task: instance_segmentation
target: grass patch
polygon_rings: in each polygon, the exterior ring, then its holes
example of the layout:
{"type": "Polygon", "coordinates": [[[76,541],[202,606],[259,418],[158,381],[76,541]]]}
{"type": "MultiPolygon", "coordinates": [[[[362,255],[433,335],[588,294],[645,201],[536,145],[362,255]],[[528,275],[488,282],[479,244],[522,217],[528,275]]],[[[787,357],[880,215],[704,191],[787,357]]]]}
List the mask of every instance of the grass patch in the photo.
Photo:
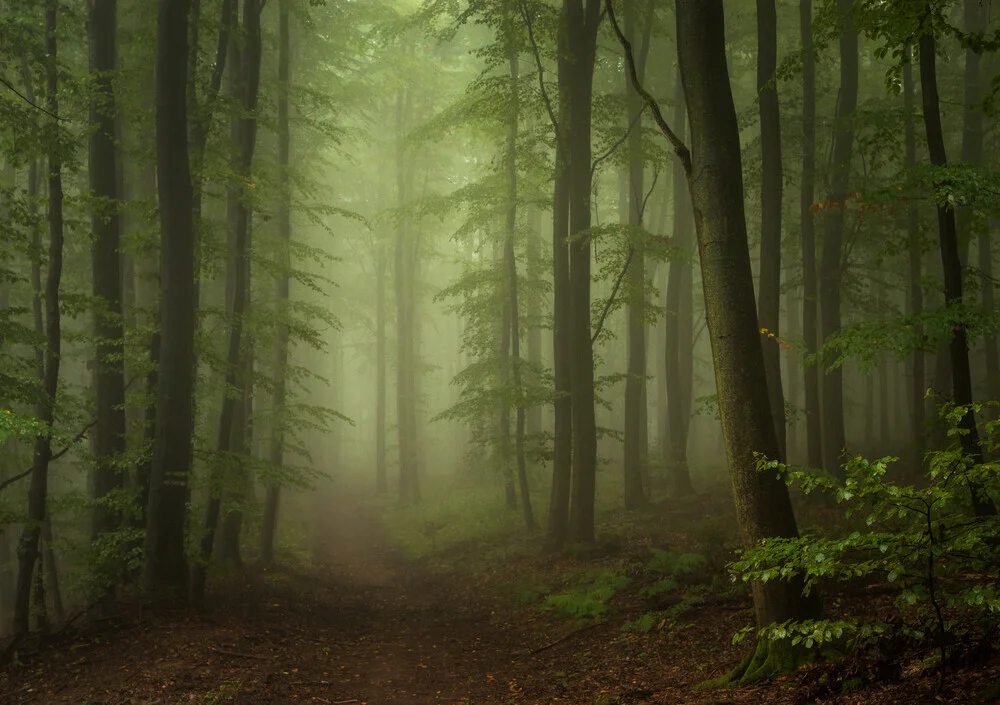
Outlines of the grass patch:
{"type": "Polygon", "coordinates": [[[598,619],[606,616],[609,610],[608,603],[617,593],[627,588],[632,580],[619,571],[603,570],[592,576],[586,584],[579,586],[568,592],[548,596],[539,608],[561,619],[598,619]]]}

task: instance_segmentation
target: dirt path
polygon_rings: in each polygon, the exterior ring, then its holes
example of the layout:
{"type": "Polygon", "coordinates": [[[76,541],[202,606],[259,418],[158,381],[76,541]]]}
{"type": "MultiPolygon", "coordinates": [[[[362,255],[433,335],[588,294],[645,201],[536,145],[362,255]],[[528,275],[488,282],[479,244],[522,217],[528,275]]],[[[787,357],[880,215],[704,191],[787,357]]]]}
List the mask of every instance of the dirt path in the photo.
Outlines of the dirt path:
{"type": "Polygon", "coordinates": [[[167,614],[94,626],[70,639],[47,645],[36,653],[26,652],[20,660],[24,665],[0,675],[0,702],[7,703],[243,703],[308,702],[358,704],[496,702],[510,693],[495,672],[509,662],[511,629],[492,618],[489,609],[444,579],[410,570],[382,539],[379,520],[357,494],[346,493],[314,518],[316,574],[305,575],[276,572],[269,577],[267,590],[235,585],[223,596],[216,594],[207,615],[167,614]]]}

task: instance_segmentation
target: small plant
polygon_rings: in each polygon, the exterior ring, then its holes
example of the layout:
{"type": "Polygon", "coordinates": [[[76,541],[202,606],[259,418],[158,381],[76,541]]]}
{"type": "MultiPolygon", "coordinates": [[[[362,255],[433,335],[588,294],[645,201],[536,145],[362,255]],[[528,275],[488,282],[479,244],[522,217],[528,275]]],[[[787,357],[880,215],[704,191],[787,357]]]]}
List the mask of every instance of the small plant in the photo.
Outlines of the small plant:
{"type": "MultiPolygon", "coordinates": [[[[871,461],[856,456],[846,463],[844,483],[761,458],[759,470],[780,473],[789,484],[798,484],[805,493],[819,490],[833,496],[851,518],[863,518],[863,525],[845,535],[769,539],[746,551],[729,568],[745,581],[782,580],[802,575],[807,592],[820,581],[884,581],[896,586],[895,614],[884,620],[852,618],[789,622],[768,626],[760,636],[771,640],[786,639],[810,649],[831,646],[870,651],[889,641],[910,646],[906,649],[895,648],[897,660],[906,652],[913,657],[934,654],[942,685],[949,665],[987,648],[995,635],[1000,607],[1000,521],[994,513],[973,510],[973,495],[981,508],[1000,488],[997,466],[965,453],[958,442],[968,432],[960,427],[967,413],[977,413],[982,409],[947,405],[940,409],[956,447],[930,453],[926,487],[899,485],[887,479],[887,471],[895,457],[871,461]]],[[[985,423],[987,448],[994,448],[998,422],[985,423]]]]}
{"type": "Polygon", "coordinates": [[[599,619],[608,613],[608,602],[620,591],[628,587],[631,582],[628,577],[613,571],[601,571],[591,583],[568,592],[547,597],[540,608],[564,619],[599,619]]]}

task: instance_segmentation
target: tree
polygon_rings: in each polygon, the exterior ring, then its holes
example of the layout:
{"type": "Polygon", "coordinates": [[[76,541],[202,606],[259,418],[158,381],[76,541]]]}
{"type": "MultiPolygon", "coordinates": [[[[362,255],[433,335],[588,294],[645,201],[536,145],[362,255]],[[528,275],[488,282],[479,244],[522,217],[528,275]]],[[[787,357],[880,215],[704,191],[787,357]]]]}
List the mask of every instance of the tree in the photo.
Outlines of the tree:
{"type": "MultiPolygon", "coordinates": [[[[775,336],[779,335],[781,280],[781,253],[783,176],[779,103],[777,89],[777,13],[774,0],[757,0],[757,32],[758,38],[757,83],[761,137],[762,167],[761,194],[761,235],[758,298],[758,318],[760,326],[775,336]]],[[[774,421],[779,449],[779,456],[783,461],[786,456],[786,426],[781,374],[780,348],[771,337],[765,335],[761,340],[763,350],[772,417],[774,421]]]]}
{"type": "MultiPolygon", "coordinates": [[[[786,485],[775,472],[758,472],[755,452],[774,459],[779,451],[775,427],[771,415],[765,368],[756,317],[743,194],[740,136],[726,58],[725,25],[722,0],[676,0],[676,29],[679,65],[691,126],[691,151],[667,125],[656,102],[640,87],[629,42],[619,30],[611,1],[606,1],[607,12],[626,51],[633,83],[653,110],[656,121],[684,166],[695,216],[707,320],[728,465],[743,546],[750,547],[770,537],[798,537],[797,527],[786,485]]],[[[759,628],[787,620],[813,618],[821,611],[817,592],[805,597],[801,578],[753,583],[756,622],[759,628]]],[[[726,679],[747,682],[794,666],[799,655],[786,643],[760,639],[756,650],[726,679]]]]}
{"type": "MultiPolygon", "coordinates": [[[[973,401],[972,381],[967,330],[965,322],[960,319],[954,324],[949,349],[954,401],[958,406],[967,409],[960,424],[962,449],[966,455],[981,463],[983,456],[979,433],[972,405],[973,401]]],[[[931,164],[944,170],[948,164],[940,113],[936,68],[936,41],[933,26],[925,26],[919,40],[921,90],[924,121],[931,164]]],[[[954,208],[947,201],[939,200],[937,206],[939,240],[944,279],[945,305],[955,311],[961,306],[963,299],[963,276],[954,208]]],[[[972,499],[976,515],[981,517],[996,514],[996,507],[983,488],[972,486],[972,499]]],[[[921,21],[928,22],[931,17],[931,8],[929,4],[921,21]]]]}
{"type": "MultiPolygon", "coordinates": [[[[693,271],[689,258],[693,258],[696,245],[690,198],[683,165],[680,160],[674,160],[672,185],[673,195],[673,244],[679,255],[670,259],[665,297],[665,382],[667,398],[667,469],[672,496],[683,497],[694,493],[687,457],[691,419],[694,353],[693,328],[693,271]]],[[[673,125],[679,140],[684,140],[687,120],[683,84],[678,70],[675,81],[673,125]]]]}
{"type": "MultiPolygon", "coordinates": [[[[59,379],[61,345],[60,286],[62,276],[64,232],[62,170],[62,155],[57,123],[53,123],[48,156],[48,217],[49,235],[48,266],[44,293],[46,334],[45,339],[44,376],[37,412],[38,421],[52,429],[59,379]]],[[[21,636],[27,634],[30,627],[32,582],[39,555],[39,541],[48,520],[48,480],[49,464],[52,457],[51,436],[46,432],[37,437],[29,483],[27,520],[23,528],[18,549],[18,566],[13,621],[14,635],[21,636]]],[[[59,76],[57,32],[59,0],[49,0],[45,7],[45,36],[46,110],[52,116],[59,116],[58,98],[59,76]]]]}
{"type": "Polygon", "coordinates": [[[157,392],[157,418],[151,470],[146,530],[146,578],[148,587],[169,597],[186,596],[188,571],[184,542],[188,484],[192,459],[196,306],[195,267],[195,236],[192,183],[187,129],[188,15],[191,0],[158,0],[156,146],[161,228],[161,307],[162,337],[157,392]]]}
{"type": "MultiPolygon", "coordinates": [[[[851,18],[853,0],[838,0],[837,6],[841,14],[841,25],[839,41],[840,59],[840,87],[836,113],[832,162],[827,201],[836,206],[825,210],[820,277],[820,322],[821,334],[824,340],[838,333],[841,326],[842,268],[845,211],[849,185],[851,160],[855,138],[852,117],[857,105],[859,75],[858,30],[851,18]]],[[[845,441],[843,398],[843,369],[832,362],[822,378],[822,436],[823,469],[834,476],[841,477],[840,457],[845,441]]]]}
{"type": "MultiPolygon", "coordinates": [[[[512,13],[508,13],[511,19],[506,24],[511,108],[507,133],[506,153],[507,171],[507,199],[505,219],[504,262],[507,273],[507,315],[511,345],[511,357],[509,364],[513,380],[512,394],[516,404],[515,437],[515,455],[521,507],[526,527],[530,532],[536,528],[530,498],[525,453],[525,410],[520,342],[521,338],[518,293],[518,276],[515,252],[515,239],[517,224],[518,174],[517,165],[517,143],[520,117],[519,84],[519,61],[512,13]]],[[[505,442],[509,447],[509,425],[505,424],[505,442]]]]}
{"type": "MultiPolygon", "coordinates": [[[[642,137],[642,99],[635,91],[626,73],[626,109],[629,122],[628,145],[628,222],[632,256],[628,268],[628,356],[624,416],[624,503],[626,509],[634,509],[645,503],[646,495],[643,486],[644,469],[648,453],[646,401],[646,269],[645,245],[642,229],[643,212],[645,200],[642,137]]],[[[644,15],[640,21],[635,3],[626,3],[624,9],[624,32],[634,43],[640,35],[642,39],[636,58],[636,71],[640,81],[644,80],[652,26],[653,0],[647,0],[644,15]]]]}
{"type": "Polygon", "coordinates": [[[94,90],[91,97],[90,118],[92,129],[90,140],[90,184],[95,203],[93,207],[93,292],[97,308],[94,315],[94,331],[96,342],[94,377],[96,404],[94,495],[97,500],[92,531],[94,538],[117,527],[117,516],[100,500],[123,484],[119,456],[125,451],[125,431],[124,336],[122,306],[121,250],[118,181],[118,159],[116,143],[116,107],[113,83],[117,66],[117,0],[100,0],[91,4],[89,22],[91,58],[91,72],[94,78],[94,90]]]}
{"type": "Polygon", "coordinates": [[[597,431],[595,414],[594,361],[591,325],[591,219],[592,155],[591,132],[593,81],[597,44],[597,32],[601,17],[601,0],[564,0],[563,12],[569,61],[560,65],[560,72],[567,71],[566,89],[567,119],[562,123],[569,167],[569,331],[572,417],[573,421],[572,474],[569,537],[573,542],[588,543],[594,540],[597,457],[597,431]]]}
{"type": "MultiPolygon", "coordinates": [[[[812,0],[800,0],[800,31],[803,50],[802,96],[802,174],[800,188],[800,217],[803,290],[802,301],[802,329],[806,354],[814,353],[818,346],[818,304],[815,224],[813,213],[816,171],[816,52],[812,28],[812,0]]],[[[823,465],[819,367],[810,364],[803,373],[807,453],[807,465],[818,469],[823,465]]]]}
{"type": "MultiPolygon", "coordinates": [[[[278,93],[278,160],[280,193],[278,211],[278,222],[281,271],[276,280],[276,307],[277,327],[273,424],[270,445],[269,459],[273,466],[280,467],[284,460],[284,442],[285,406],[287,394],[286,380],[289,351],[289,327],[287,322],[290,285],[289,277],[291,237],[291,195],[289,179],[291,140],[289,116],[290,60],[290,23],[289,0],[279,0],[278,93]]],[[[271,482],[267,487],[261,532],[261,559],[264,566],[273,563],[273,550],[281,486],[271,482]]],[[[377,434],[382,444],[380,459],[380,490],[385,470],[384,439],[384,325],[380,330],[379,368],[382,393],[380,400],[381,426],[377,434]]],[[[380,315],[384,307],[384,267],[380,270],[379,293],[380,315]]]]}

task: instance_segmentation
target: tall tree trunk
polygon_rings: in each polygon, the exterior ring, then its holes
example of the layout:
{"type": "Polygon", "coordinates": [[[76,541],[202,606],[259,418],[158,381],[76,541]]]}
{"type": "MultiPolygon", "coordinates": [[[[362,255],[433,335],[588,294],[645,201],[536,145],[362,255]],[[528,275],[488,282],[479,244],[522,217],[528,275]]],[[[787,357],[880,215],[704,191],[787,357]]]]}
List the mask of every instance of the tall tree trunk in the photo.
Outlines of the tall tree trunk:
{"type": "Polygon", "coordinates": [[[560,547],[568,541],[572,466],[572,381],[571,367],[573,348],[570,333],[570,263],[569,259],[570,211],[570,182],[571,166],[565,127],[570,119],[571,109],[569,103],[569,77],[570,65],[568,39],[567,11],[564,4],[559,20],[557,61],[558,65],[559,110],[556,130],[555,171],[553,194],[552,246],[553,250],[553,365],[555,396],[553,407],[553,467],[547,531],[547,540],[552,547],[560,547]]]}
{"type": "MultiPolygon", "coordinates": [[[[224,387],[225,393],[220,415],[217,445],[220,466],[213,469],[209,500],[206,509],[205,532],[200,549],[200,560],[195,563],[192,575],[191,598],[194,605],[203,606],[207,565],[211,560],[220,513],[223,490],[221,486],[225,478],[243,474],[245,427],[245,420],[240,412],[247,402],[246,396],[249,382],[245,379],[247,348],[243,333],[249,295],[250,209],[244,192],[231,204],[234,209],[233,229],[231,233],[228,275],[233,282],[228,309],[230,326],[224,387]],[[231,393],[232,388],[239,390],[237,396],[231,393]]],[[[241,112],[234,133],[237,151],[236,175],[242,192],[252,181],[252,164],[256,145],[257,123],[256,117],[262,48],[260,17],[263,5],[261,0],[246,0],[243,9],[243,28],[245,44],[239,53],[240,59],[234,90],[240,101],[241,112]]],[[[237,71],[237,65],[234,61],[230,70],[237,71]]]]}
{"type": "MultiPolygon", "coordinates": [[[[542,214],[538,207],[529,206],[527,215],[526,258],[526,276],[532,287],[532,295],[528,297],[526,309],[528,330],[527,335],[527,358],[529,369],[527,383],[535,385],[537,381],[534,370],[540,370],[542,363],[542,330],[540,318],[541,314],[537,293],[537,284],[542,278],[539,261],[540,261],[542,214]]],[[[542,407],[536,403],[531,405],[526,411],[525,433],[529,437],[534,437],[542,431],[542,407]]]]}
{"type": "MultiPolygon", "coordinates": [[[[940,114],[936,72],[936,39],[932,32],[921,35],[919,42],[921,87],[924,121],[931,163],[940,168],[948,165],[940,114]]],[[[962,268],[954,210],[946,204],[937,206],[939,240],[943,271],[945,303],[946,307],[960,307],[963,299],[962,268]]],[[[957,405],[969,407],[973,402],[971,371],[966,324],[960,321],[954,327],[949,349],[954,400],[957,405]]],[[[983,462],[983,454],[974,413],[970,408],[959,423],[963,433],[961,439],[963,451],[978,463],[983,462]]],[[[982,487],[971,487],[975,514],[980,517],[996,514],[995,505],[982,487]]]]}
{"type": "MultiPolygon", "coordinates": [[[[803,73],[802,172],[800,196],[800,210],[803,290],[802,305],[802,330],[806,355],[814,353],[819,347],[818,295],[815,224],[813,206],[815,195],[816,163],[816,126],[815,122],[816,100],[815,69],[816,52],[812,30],[812,0],[800,0],[800,28],[803,50],[803,73]]],[[[819,365],[804,367],[803,373],[806,434],[806,460],[809,467],[820,468],[823,464],[819,365]]]]}
{"type": "Polygon", "coordinates": [[[192,457],[196,306],[195,267],[195,243],[192,184],[187,131],[187,61],[189,0],[158,0],[156,141],[158,188],[161,224],[161,354],[157,392],[157,420],[150,480],[146,535],[147,580],[149,588],[182,598],[188,587],[184,534],[192,457]]]}
{"type": "MultiPolygon", "coordinates": [[[[279,261],[281,269],[277,277],[275,310],[277,318],[275,380],[272,417],[273,421],[270,440],[269,461],[275,469],[282,467],[284,460],[285,419],[289,346],[288,306],[290,289],[291,248],[291,193],[289,179],[291,141],[289,113],[290,67],[290,0],[279,0],[278,115],[278,150],[280,197],[278,209],[279,261]]],[[[261,561],[265,566],[273,563],[273,553],[281,486],[273,482],[267,486],[261,529],[261,561]]],[[[384,472],[384,399],[382,399],[382,459],[384,472]]],[[[384,360],[380,369],[384,386],[384,360]]],[[[384,308],[384,294],[380,288],[381,302],[384,308]]],[[[383,327],[383,352],[380,362],[384,357],[384,331],[383,327]]],[[[381,272],[384,287],[384,264],[381,272]]]]}
{"type": "Polygon", "coordinates": [[[567,25],[567,40],[570,56],[568,86],[569,124],[563,123],[569,153],[570,175],[569,199],[570,207],[570,318],[569,336],[572,352],[570,363],[572,377],[571,396],[573,423],[573,445],[570,517],[570,540],[580,543],[594,542],[597,456],[593,350],[591,326],[591,215],[592,159],[591,129],[593,85],[597,31],[601,16],[599,0],[564,0],[564,12],[567,25]]]}
{"type": "MultiPolygon", "coordinates": [[[[717,389],[728,462],[743,544],[749,547],[768,537],[797,537],[797,528],[786,485],[775,473],[757,472],[754,450],[772,458],[780,452],[770,408],[765,368],[754,307],[753,280],[744,213],[739,129],[728,78],[725,49],[725,26],[722,0],[677,0],[678,55],[691,124],[691,160],[687,171],[697,228],[708,329],[710,334],[717,389]]],[[[759,628],[790,619],[808,619],[819,615],[819,597],[803,598],[801,579],[753,584],[756,618],[759,628]]],[[[772,652],[771,643],[764,643],[734,674],[744,680],[771,674],[782,660],[772,652]]]]}
{"type": "MultiPolygon", "coordinates": [[[[624,78],[626,90],[626,109],[628,125],[635,121],[628,136],[628,179],[627,183],[629,238],[633,254],[628,268],[628,301],[627,310],[628,354],[624,416],[624,504],[626,509],[636,509],[647,501],[643,481],[648,454],[646,395],[646,342],[645,301],[646,267],[644,233],[642,229],[645,192],[641,112],[643,108],[642,99],[633,88],[626,69],[624,78]]],[[[642,43],[635,57],[636,71],[640,81],[644,80],[652,22],[653,2],[648,0],[645,7],[647,13],[640,19],[634,3],[626,3],[624,7],[624,24],[626,36],[634,43],[641,35],[642,43]]]]}
{"type": "MultiPolygon", "coordinates": [[[[526,422],[520,344],[520,325],[517,264],[515,254],[515,240],[517,221],[518,176],[517,167],[517,143],[520,113],[519,92],[519,62],[516,48],[512,39],[508,49],[509,74],[511,97],[513,104],[507,138],[507,174],[508,186],[505,228],[506,232],[504,257],[507,274],[507,286],[511,349],[510,367],[513,380],[513,397],[516,401],[515,440],[515,454],[521,508],[527,531],[535,531],[535,522],[530,498],[525,453],[525,426],[526,422]]],[[[512,21],[507,31],[513,36],[514,25],[512,21]]]]}
{"type": "MultiPolygon", "coordinates": [[[[761,197],[761,234],[758,293],[758,317],[760,327],[777,337],[779,333],[781,282],[781,223],[783,176],[779,103],[777,89],[777,15],[775,0],[757,0],[757,26],[758,46],[757,83],[761,137],[762,168],[761,197]]],[[[786,425],[781,373],[780,346],[768,335],[761,336],[772,416],[774,420],[779,449],[779,459],[787,458],[786,425]]]]}
{"type": "Polygon", "coordinates": [[[386,327],[387,322],[386,281],[386,273],[387,265],[384,245],[380,241],[376,246],[376,399],[376,490],[378,494],[386,494],[388,490],[387,455],[386,449],[387,409],[387,350],[386,327]]]}
{"type": "Polygon", "coordinates": [[[51,524],[51,517],[47,512],[42,527],[41,543],[44,568],[45,594],[51,599],[52,607],[52,614],[56,622],[63,622],[65,618],[65,610],[59,578],[51,524]]]}
{"type": "MultiPolygon", "coordinates": [[[[408,270],[409,259],[407,251],[411,246],[408,220],[402,217],[396,227],[394,260],[397,348],[396,391],[399,481],[400,502],[403,506],[413,503],[414,450],[410,426],[410,406],[414,401],[409,398],[410,388],[410,346],[412,331],[409,313],[410,303],[407,299],[409,288],[408,282],[413,273],[408,270]]],[[[400,88],[397,93],[396,105],[397,155],[397,203],[402,208],[409,200],[407,171],[410,167],[406,157],[405,138],[409,125],[412,101],[411,91],[406,88],[400,88]]]]}
{"type": "MultiPolygon", "coordinates": [[[[684,497],[694,493],[687,458],[692,401],[690,380],[693,375],[693,275],[691,263],[684,258],[693,255],[696,244],[690,197],[683,165],[676,159],[673,166],[673,243],[680,256],[670,259],[665,301],[665,353],[664,368],[666,385],[668,428],[667,470],[670,493],[675,497],[684,497]]],[[[675,82],[673,124],[680,141],[685,139],[687,118],[683,84],[679,69],[675,82]]]]}
{"type": "MultiPolygon", "coordinates": [[[[921,347],[917,345],[911,359],[910,415],[911,421],[910,441],[912,452],[910,459],[910,477],[917,477],[922,466],[926,432],[925,397],[926,386],[925,371],[925,355],[921,347]]],[[[922,268],[922,242],[918,206],[911,201],[906,204],[906,225],[909,266],[909,313],[918,319],[923,312],[922,268]]],[[[905,154],[907,170],[911,172],[916,169],[915,102],[911,61],[906,61],[903,66],[903,81],[904,108],[906,113],[905,134],[905,154]]],[[[919,340],[923,335],[923,327],[918,325],[913,333],[919,340]]]]}
{"type": "MultiPolygon", "coordinates": [[[[840,88],[836,114],[836,121],[828,199],[835,206],[827,209],[824,221],[820,282],[820,323],[823,340],[839,332],[841,325],[842,268],[844,230],[854,136],[851,120],[857,105],[859,78],[858,32],[850,16],[853,4],[853,0],[837,0],[843,23],[840,34],[840,88]]],[[[843,477],[840,457],[845,441],[843,398],[843,367],[830,365],[822,377],[822,436],[823,469],[835,477],[843,477]]]]}
{"type": "Polygon", "coordinates": [[[90,4],[89,16],[91,71],[94,87],[90,103],[91,130],[89,164],[90,187],[95,198],[92,227],[94,235],[92,244],[93,292],[95,301],[94,328],[96,347],[94,378],[96,405],[94,492],[96,503],[93,516],[92,538],[114,530],[119,522],[118,513],[102,498],[123,485],[120,457],[125,452],[126,432],[125,418],[124,349],[120,239],[121,228],[116,137],[116,104],[113,87],[117,63],[117,0],[102,0],[90,4]]]}
{"type": "MultiPolygon", "coordinates": [[[[49,238],[48,267],[45,286],[45,311],[46,345],[44,357],[44,377],[37,413],[38,420],[51,427],[53,423],[59,376],[61,345],[61,326],[59,304],[59,294],[63,260],[63,209],[62,168],[60,151],[53,143],[48,156],[48,214],[49,238]]],[[[42,434],[36,441],[32,470],[29,482],[27,516],[22,532],[18,549],[18,566],[13,621],[13,632],[21,637],[28,633],[30,627],[32,580],[39,554],[39,542],[47,517],[48,468],[52,453],[50,437],[42,434]]],[[[58,60],[56,35],[58,12],[58,0],[48,0],[45,11],[46,79],[46,109],[53,114],[58,114],[58,60]]]]}
{"type": "MultiPolygon", "coordinates": [[[[498,403],[498,424],[500,441],[497,454],[501,474],[504,482],[506,508],[513,511],[518,508],[516,481],[511,462],[510,411],[511,407],[508,395],[510,387],[511,311],[510,296],[509,292],[503,292],[504,285],[500,293],[507,293],[502,298],[500,314],[501,322],[497,330],[498,340],[498,375],[503,392],[498,403]]],[[[495,244],[493,266],[502,272],[507,273],[506,242],[508,234],[503,245],[495,244]]]]}

